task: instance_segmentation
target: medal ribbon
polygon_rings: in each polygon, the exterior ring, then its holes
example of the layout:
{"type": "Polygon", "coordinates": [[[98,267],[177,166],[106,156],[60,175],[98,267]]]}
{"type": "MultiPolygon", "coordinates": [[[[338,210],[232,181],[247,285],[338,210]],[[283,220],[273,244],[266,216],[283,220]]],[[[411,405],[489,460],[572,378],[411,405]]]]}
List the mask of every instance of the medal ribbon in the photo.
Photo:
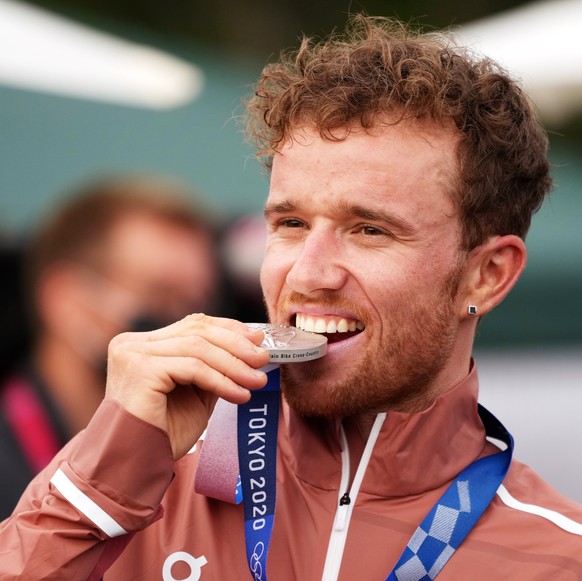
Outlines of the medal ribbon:
{"type": "Polygon", "coordinates": [[[267,581],[266,562],[274,520],[276,491],[277,437],[280,399],[279,386],[280,369],[272,364],[267,372],[268,384],[260,390],[252,392],[249,402],[238,406],[237,436],[238,444],[238,456],[244,511],[247,562],[254,581],[267,581]]]}
{"type": "Polygon", "coordinates": [[[496,418],[479,404],[479,414],[486,429],[487,436],[504,442],[507,447],[504,451],[480,459],[471,464],[460,473],[427,515],[414,533],[396,565],[385,581],[429,581],[435,579],[493,499],[506,474],[511,462],[514,444],[512,436],[496,418]]]}
{"type": "MultiPolygon", "coordinates": [[[[505,442],[506,450],[478,459],[462,471],[449,486],[418,527],[386,581],[431,581],[435,579],[493,499],[509,468],[513,451],[513,438],[500,422],[480,404],[478,412],[485,427],[487,436],[505,442]]],[[[277,435],[279,412],[279,368],[275,367],[268,374],[268,382],[265,388],[253,392],[248,403],[238,406],[237,434],[240,475],[244,508],[246,552],[249,568],[255,581],[267,581],[266,564],[274,520],[276,492],[277,435]]]]}

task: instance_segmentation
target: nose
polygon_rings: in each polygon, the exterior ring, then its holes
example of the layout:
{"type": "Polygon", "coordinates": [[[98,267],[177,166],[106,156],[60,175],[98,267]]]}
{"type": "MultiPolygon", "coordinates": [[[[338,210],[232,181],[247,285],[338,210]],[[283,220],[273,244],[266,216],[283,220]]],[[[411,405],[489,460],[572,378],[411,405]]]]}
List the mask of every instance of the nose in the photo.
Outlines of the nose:
{"type": "Polygon", "coordinates": [[[291,289],[304,295],[314,294],[318,291],[338,290],[346,283],[347,271],[340,263],[342,256],[341,245],[332,232],[312,230],[303,240],[291,267],[287,274],[286,281],[291,289]]]}

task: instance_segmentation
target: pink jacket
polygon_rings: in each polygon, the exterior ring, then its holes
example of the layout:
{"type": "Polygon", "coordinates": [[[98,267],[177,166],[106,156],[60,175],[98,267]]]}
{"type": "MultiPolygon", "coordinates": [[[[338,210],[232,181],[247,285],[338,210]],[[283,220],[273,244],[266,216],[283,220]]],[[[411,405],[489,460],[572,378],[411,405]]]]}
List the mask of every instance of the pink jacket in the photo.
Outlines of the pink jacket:
{"type": "MultiPolygon", "coordinates": [[[[251,578],[246,563],[242,507],[199,496],[192,487],[201,443],[174,466],[167,434],[137,419],[113,403],[105,401],[86,430],[73,440],[31,484],[11,518],[0,524],[0,579],[116,580],[238,580],[251,578]]],[[[478,377],[474,368],[467,378],[423,413],[410,415],[389,411],[366,467],[360,490],[343,519],[337,517],[342,469],[348,470],[347,459],[359,459],[365,444],[354,425],[301,419],[284,406],[279,433],[277,508],[267,572],[271,581],[335,579],[345,580],[385,580],[419,523],[457,474],[472,461],[495,450],[488,444],[477,410],[478,377]],[[341,450],[341,432],[344,428],[348,449],[341,450]]],[[[438,580],[582,580],[582,507],[560,495],[529,468],[514,460],[506,478],[488,509],[439,575],[438,580]]],[[[358,460],[348,465],[353,478],[358,460]]]]}

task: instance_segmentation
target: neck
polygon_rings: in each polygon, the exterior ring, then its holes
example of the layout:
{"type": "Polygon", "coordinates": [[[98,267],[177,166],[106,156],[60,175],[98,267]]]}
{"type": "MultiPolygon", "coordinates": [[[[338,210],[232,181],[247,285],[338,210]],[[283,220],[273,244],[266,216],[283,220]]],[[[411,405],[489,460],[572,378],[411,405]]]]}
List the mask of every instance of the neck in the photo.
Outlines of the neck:
{"type": "Polygon", "coordinates": [[[439,375],[438,381],[434,382],[432,387],[428,389],[419,397],[397,406],[388,406],[384,409],[373,410],[365,412],[353,418],[365,442],[369,436],[375,420],[378,413],[383,411],[410,414],[415,414],[420,413],[430,408],[437,399],[455,387],[466,377],[470,370],[470,355],[467,359],[469,362],[466,367],[462,367],[451,371],[446,369],[439,375]]]}
{"type": "Polygon", "coordinates": [[[354,418],[354,422],[356,425],[364,441],[367,441],[372,429],[374,423],[378,413],[372,413],[362,414],[354,418]]]}
{"type": "Polygon", "coordinates": [[[104,394],[105,384],[100,374],[63,341],[53,336],[43,336],[39,341],[34,352],[33,359],[38,373],[50,396],[53,400],[63,419],[69,432],[73,435],[85,427],[100,404],[104,394]]]}

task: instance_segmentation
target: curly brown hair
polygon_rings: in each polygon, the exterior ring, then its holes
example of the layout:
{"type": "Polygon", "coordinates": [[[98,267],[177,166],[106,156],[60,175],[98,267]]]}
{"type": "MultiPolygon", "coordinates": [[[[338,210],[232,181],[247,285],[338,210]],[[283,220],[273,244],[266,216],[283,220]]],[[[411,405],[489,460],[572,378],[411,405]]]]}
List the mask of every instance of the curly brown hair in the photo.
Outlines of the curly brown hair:
{"type": "Polygon", "coordinates": [[[258,156],[269,169],[279,147],[301,126],[315,126],[323,139],[346,139],[351,124],[356,123],[368,129],[376,125],[419,119],[447,126],[454,124],[459,133],[458,150],[458,181],[451,186],[462,224],[462,246],[468,251],[494,235],[515,234],[524,238],[529,228],[532,216],[552,187],[547,137],[536,116],[534,108],[517,83],[504,70],[491,60],[474,55],[467,49],[456,45],[451,35],[421,32],[393,19],[355,15],[350,18],[345,35],[333,34],[320,42],[304,36],[298,51],[282,53],[280,60],[265,67],[252,97],[247,100],[247,134],[258,149],[258,156]],[[333,132],[341,128],[348,128],[348,132],[333,132]]]}

